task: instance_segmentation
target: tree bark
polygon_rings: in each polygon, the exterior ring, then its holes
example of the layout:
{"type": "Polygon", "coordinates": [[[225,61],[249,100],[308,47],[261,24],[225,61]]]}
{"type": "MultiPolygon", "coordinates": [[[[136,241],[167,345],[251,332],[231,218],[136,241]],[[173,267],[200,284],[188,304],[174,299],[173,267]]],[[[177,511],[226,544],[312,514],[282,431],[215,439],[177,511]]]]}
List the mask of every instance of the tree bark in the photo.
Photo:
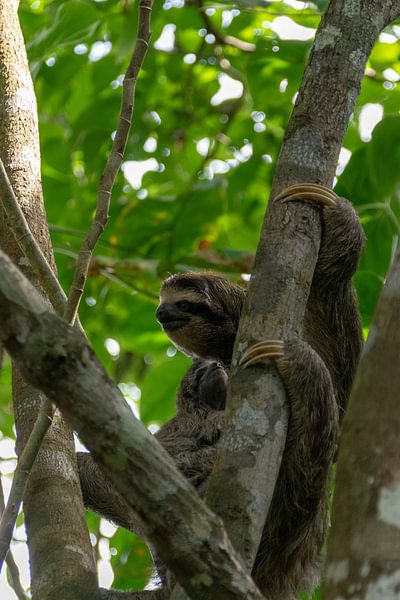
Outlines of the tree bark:
{"type": "MultiPolygon", "coordinates": [[[[57,413],[36,460],[24,498],[24,508],[30,558],[33,597],[42,600],[53,598],[74,600],[78,597],[97,598],[96,570],[84,516],[84,512],[77,472],[72,433],[57,413]]],[[[40,171],[40,157],[36,101],[30,74],[23,40],[17,15],[18,4],[17,0],[0,0],[0,156],[6,168],[10,181],[33,234],[54,269],[54,262],[43,204],[40,171]]],[[[13,369],[13,396],[17,433],[17,453],[20,455],[34,423],[41,401],[41,393],[24,381],[15,365],[13,369]]],[[[27,260],[23,257],[0,205],[0,245],[24,271],[29,278],[37,285],[27,260]]]]}
{"type": "MultiPolygon", "coordinates": [[[[321,234],[320,216],[317,207],[302,203],[269,203],[263,225],[246,303],[240,322],[232,364],[226,423],[220,446],[221,450],[212,474],[207,495],[208,505],[222,517],[231,542],[241,553],[248,568],[252,568],[272,497],[286,438],[288,412],[283,388],[273,366],[243,370],[237,367],[240,355],[255,342],[266,338],[287,340],[301,336],[304,314],[318,253],[321,234]],[[233,493],[225,494],[227,488],[233,493]]],[[[357,98],[367,59],[378,34],[399,12],[400,1],[367,0],[336,0],[331,2],[319,26],[314,45],[282,146],[273,183],[271,199],[290,184],[301,182],[332,184],[342,140],[357,98]]]]}
{"type": "MultiPolygon", "coordinates": [[[[191,485],[177,469],[172,459],[145,427],[133,416],[120,391],[108,377],[83,335],[52,313],[39,295],[4,253],[0,253],[0,339],[11,356],[16,361],[26,380],[43,391],[61,410],[116,488],[143,523],[146,536],[154,545],[161,558],[172,571],[191,598],[206,600],[262,600],[262,596],[232,546],[219,519],[207,508],[191,485]]],[[[75,592],[75,598],[92,598],[75,592]]]]}
{"type": "Polygon", "coordinates": [[[351,396],[348,412],[345,418],[338,465],[332,522],[333,528],[329,540],[329,547],[324,598],[331,600],[338,598],[366,600],[370,598],[398,599],[400,591],[400,436],[399,392],[400,388],[400,372],[398,363],[400,354],[400,252],[398,251],[380,299],[351,396]]]}

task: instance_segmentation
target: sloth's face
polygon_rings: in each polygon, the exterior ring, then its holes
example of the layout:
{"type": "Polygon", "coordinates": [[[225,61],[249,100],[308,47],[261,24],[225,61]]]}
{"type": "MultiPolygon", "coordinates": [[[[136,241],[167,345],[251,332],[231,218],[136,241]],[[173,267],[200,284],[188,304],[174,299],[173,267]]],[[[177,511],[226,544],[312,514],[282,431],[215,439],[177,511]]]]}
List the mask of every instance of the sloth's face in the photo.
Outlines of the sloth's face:
{"type": "Polygon", "coordinates": [[[187,273],[172,276],[165,281],[160,291],[160,303],[156,312],[156,317],[165,332],[177,348],[190,356],[195,356],[221,362],[227,366],[230,362],[244,292],[242,288],[222,278],[210,273],[187,273]]]}
{"type": "Polygon", "coordinates": [[[192,356],[200,356],[204,358],[216,358],[209,356],[215,343],[215,327],[220,328],[227,319],[222,311],[212,308],[204,295],[198,292],[172,288],[161,292],[159,305],[156,312],[156,317],[164,331],[175,345],[182,351],[192,356]]]}

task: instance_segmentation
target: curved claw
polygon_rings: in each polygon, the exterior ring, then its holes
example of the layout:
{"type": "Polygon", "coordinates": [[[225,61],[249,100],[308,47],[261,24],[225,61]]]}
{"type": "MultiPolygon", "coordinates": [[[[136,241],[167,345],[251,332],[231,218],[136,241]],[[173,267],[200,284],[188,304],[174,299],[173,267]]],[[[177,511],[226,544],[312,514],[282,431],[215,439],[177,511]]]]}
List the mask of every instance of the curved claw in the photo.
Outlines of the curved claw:
{"type": "Polygon", "coordinates": [[[280,340],[264,340],[251,346],[242,356],[239,362],[239,366],[246,368],[249,366],[267,359],[276,359],[284,357],[284,342],[280,340]]]}
{"type": "Polygon", "coordinates": [[[332,190],[321,185],[317,184],[301,183],[303,184],[295,184],[289,187],[284,190],[274,198],[274,201],[279,201],[283,202],[299,200],[306,200],[313,201],[325,207],[331,208],[336,206],[338,197],[336,193],[332,190]]]}

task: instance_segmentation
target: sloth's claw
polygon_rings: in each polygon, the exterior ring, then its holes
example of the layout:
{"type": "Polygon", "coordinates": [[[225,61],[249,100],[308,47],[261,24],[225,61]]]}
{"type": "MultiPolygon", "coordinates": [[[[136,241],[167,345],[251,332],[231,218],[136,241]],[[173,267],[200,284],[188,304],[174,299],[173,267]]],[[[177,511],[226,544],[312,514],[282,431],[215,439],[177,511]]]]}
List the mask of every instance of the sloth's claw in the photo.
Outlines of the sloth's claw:
{"type": "Polygon", "coordinates": [[[280,340],[264,340],[253,345],[245,351],[240,360],[239,365],[244,368],[262,361],[270,359],[270,360],[282,358],[284,355],[284,342],[280,340]]]}
{"type": "Polygon", "coordinates": [[[301,200],[312,201],[324,207],[331,208],[337,205],[338,195],[330,189],[324,186],[317,184],[301,183],[303,184],[295,184],[285,189],[273,199],[276,201],[286,202],[290,201],[301,200]]]}

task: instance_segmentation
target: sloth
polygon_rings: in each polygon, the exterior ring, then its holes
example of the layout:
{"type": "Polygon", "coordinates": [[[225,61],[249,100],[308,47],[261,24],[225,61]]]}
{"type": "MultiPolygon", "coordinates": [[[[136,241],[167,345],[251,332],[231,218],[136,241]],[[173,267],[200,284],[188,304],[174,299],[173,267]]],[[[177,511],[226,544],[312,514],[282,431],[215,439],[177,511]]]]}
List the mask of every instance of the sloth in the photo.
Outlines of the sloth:
{"type": "MultiPolygon", "coordinates": [[[[331,467],[337,451],[340,421],[344,413],[362,346],[360,316],[351,278],[356,270],[363,243],[363,231],[351,204],[328,189],[314,184],[302,184],[289,187],[275,201],[310,201],[322,207],[322,240],[305,314],[302,339],[280,340],[263,340],[248,349],[239,360],[241,368],[249,368],[269,360],[273,362],[286,390],[289,407],[288,433],[277,482],[252,573],[255,581],[268,600],[296,600],[299,590],[310,591],[317,584],[322,547],[326,533],[331,467]]],[[[162,285],[156,316],[163,329],[176,347],[193,358],[193,363],[181,382],[177,398],[177,414],[155,435],[202,497],[216,457],[223,424],[229,371],[238,324],[246,294],[243,287],[211,272],[191,272],[169,276],[162,285]]],[[[114,492],[89,455],[78,457],[85,504],[120,525],[138,531],[121,498],[114,492]]],[[[155,560],[159,580],[167,591],[173,583],[165,568],[155,560]]]]}

